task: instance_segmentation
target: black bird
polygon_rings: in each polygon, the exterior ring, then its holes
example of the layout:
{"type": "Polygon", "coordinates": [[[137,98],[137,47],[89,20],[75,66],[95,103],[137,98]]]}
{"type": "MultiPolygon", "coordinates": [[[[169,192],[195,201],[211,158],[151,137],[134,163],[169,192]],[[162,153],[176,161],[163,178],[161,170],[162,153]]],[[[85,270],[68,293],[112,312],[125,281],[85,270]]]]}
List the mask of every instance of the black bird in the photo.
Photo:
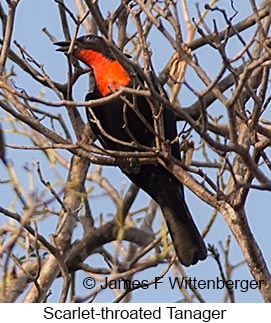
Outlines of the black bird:
{"type": "MultiPolygon", "coordinates": [[[[202,238],[193,220],[185,201],[183,185],[173,175],[160,165],[156,164],[149,164],[134,168],[121,167],[122,171],[126,174],[128,178],[147,193],[160,205],[172,239],[178,258],[183,265],[188,266],[196,263],[200,260],[204,260],[207,256],[207,250],[202,238]]],[[[121,97],[115,98],[102,105],[87,109],[87,116],[93,130],[102,145],[106,149],[125,152],[144,151],[144,147],[155,147],[154,124],[150,104],[144,96],[134,96],[129,94],[124,97],[132,104],[128,104],[121,97]]],[[[114,54],[103,38],[89,34],[76,39],[72,55],[92,69],[96,80],[93,92],[87,94],[86,100],[98,99],[109,95],[123,86],[132,88],[136,81],[134,76],[130,75],[114,54]]],[[[179,145],[176,141],[177,133],[175,115],[170,111],[164,108],[163,113],[164,133],[166,142],[174,142],[171,146],[171,154],[180,161],[179,145]]],[[[54,43],[59,46],[58,51],[67,52],[71,42],[66,41],[54,43]]]]}

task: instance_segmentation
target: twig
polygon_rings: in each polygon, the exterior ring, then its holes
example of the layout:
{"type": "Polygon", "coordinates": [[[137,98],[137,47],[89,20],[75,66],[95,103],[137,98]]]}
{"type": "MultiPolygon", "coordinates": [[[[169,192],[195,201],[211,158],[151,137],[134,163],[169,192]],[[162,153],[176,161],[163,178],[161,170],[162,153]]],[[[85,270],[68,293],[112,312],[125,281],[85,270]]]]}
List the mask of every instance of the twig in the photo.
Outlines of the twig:
{"type": "Polygon", "coordinates": [[[19,0],[8,1],[8,15],[4,30],[5,30],[5,32],[1,51],[0,56],[0,75],[2,75],[4,71],[5,63],[7,59],[11,41],[12,34],[14,26],[15,13],[19,0]]]}

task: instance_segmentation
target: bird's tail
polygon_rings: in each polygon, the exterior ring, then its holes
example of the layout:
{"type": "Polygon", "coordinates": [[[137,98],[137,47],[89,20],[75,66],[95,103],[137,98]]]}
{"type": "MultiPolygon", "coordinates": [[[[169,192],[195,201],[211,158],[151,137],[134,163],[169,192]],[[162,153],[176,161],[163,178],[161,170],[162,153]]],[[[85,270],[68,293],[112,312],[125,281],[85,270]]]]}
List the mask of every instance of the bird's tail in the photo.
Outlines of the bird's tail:
{"type": "Polygon", "coordinates": [[[176,193],[174,198],[167,201],[160,201],[160,205],[169,230],[174,247],[179,260],[183,265],[188,266],[196,264],[200,260],[204,260],[207,256],[207,250],[204,242],[193,220],[189,210],[182,196],[178,199],[176,199],[176,193]]]}
{"type": "Polygon", "coordinates": [[[146,192],[160,205],[165,219],[179,260],[183,265],[188,266],[195,264],[200,260],[204,260],[207,256],[207,251],[203,240],[193,220],[189,210],[185,202],[183,187],[181,183],[172,175],[160,166],[146,165],[142,165],[139,174],[129,173],[125,172],[129,178],[146,192]]]}

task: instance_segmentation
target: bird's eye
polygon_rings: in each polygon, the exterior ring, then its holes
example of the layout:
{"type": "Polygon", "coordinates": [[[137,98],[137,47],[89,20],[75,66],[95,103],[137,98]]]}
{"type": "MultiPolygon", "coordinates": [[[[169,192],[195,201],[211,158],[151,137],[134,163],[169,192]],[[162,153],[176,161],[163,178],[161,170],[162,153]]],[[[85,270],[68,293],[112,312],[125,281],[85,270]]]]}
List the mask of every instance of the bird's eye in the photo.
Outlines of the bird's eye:
{"type": "Polygon", "coordinates": [[[92,35],[87,35],[86,37],[85,35],[85,40],[90,41],[92,40],[92,35]]]}

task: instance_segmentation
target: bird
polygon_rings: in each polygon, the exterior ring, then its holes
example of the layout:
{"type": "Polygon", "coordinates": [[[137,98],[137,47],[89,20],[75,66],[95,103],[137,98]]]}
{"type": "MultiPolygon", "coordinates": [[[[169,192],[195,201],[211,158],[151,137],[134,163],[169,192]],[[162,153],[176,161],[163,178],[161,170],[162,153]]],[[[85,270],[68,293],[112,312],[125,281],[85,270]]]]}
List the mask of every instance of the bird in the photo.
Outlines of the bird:
{"type": "MultiPolygon", "coordinates": [[[[121,170],[130,180],[144,191],[157,202],[161,209],[178,258],[181,264],[187,267],[207,258],[207,249],[202,237],[197,228],[185,200],[183,184],[179,180],[160,164],[154,163],[132,167],[120,166],[121,170]]],[[[87,107],[87,117],[93,131],[104,149],[120,152],[133,152],[149,150],[155,148],[155,138],[156,134],[154,130],[153,111],[149,100],[143,95],[127,94],[123,94],[124,99],[119,96],[107,101],[103,104],[92,107],[87,107]]],[[[128,71],[128,70],[102,37],[90,33],[76,38],[73,45],[72,56],[83,63],[92,70],[95,81],[92,91],[86,95],[86,101],[104,98],[124,87],[133,87],[140,84],[140,76],[128,71]]],[[[176,117],[173,112],[164,107],[161,117],[164,125],[164,138],[169,148],[171,155],[181,161],[179,145],[175,138],[178,138],[176,117]]],[[[67,54],[71,43],[70,41],[59,41],[54,44],[58,46],[57,51],[63,52],[67,54]]],[[[162,87],[155,78],[154,88],[162,87]]]]}

